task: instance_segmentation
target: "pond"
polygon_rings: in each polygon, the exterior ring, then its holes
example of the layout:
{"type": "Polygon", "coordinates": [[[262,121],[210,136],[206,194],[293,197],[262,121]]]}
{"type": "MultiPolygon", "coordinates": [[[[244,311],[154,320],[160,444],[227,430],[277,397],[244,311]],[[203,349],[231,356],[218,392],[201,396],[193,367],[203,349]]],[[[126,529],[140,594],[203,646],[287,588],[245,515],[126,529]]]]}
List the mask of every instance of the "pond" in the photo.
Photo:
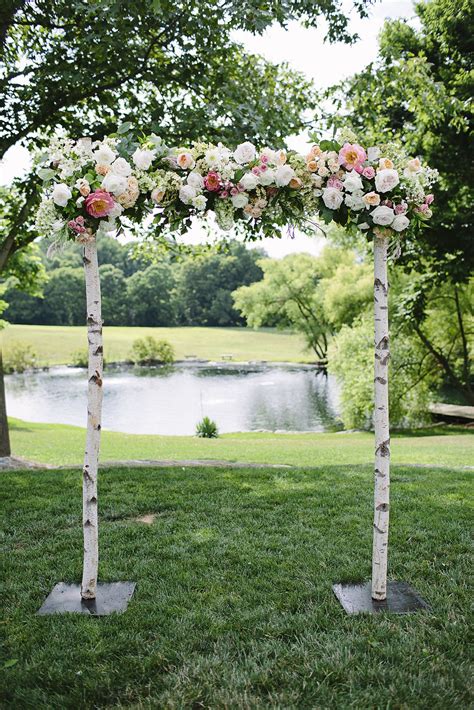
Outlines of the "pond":
{"type": "MultiPolygon", "coordinates": [[[[205,414],[215,420],[221,433],[241,431],[323,431],[335,425],[338,411],[338,391],[333,378],[308,366],[276,365],[237,365],[182,364],[169,367],[107,369],[105,373],[103,428],[127,433],[188,435],[194,434],[196,424],[205,414]]],[[[49,370],[5,376],[8,415],[30,421],[59,423],[86,426],[87,375],[85,369],[57,367],[49,370]]]]}

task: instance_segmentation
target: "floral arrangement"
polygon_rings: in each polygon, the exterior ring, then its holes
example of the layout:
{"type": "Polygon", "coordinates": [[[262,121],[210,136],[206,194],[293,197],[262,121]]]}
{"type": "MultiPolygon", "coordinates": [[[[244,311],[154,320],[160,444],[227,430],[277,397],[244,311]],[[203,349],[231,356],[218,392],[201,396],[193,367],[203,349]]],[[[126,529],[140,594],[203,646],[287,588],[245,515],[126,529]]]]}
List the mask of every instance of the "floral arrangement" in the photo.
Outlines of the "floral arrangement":
{"type": "Polygon", "coordinates": [[[342,131],[335,141],[323,141],[318,145],[313,145],[305,157],[295,152],[265,148],[259,150],[248,140],[232,150],[222,145],[199,143],[180,148],[168,147],[156,134],[136,138],[130,130],[130,124],[124,124],[117,133],[98,141],[55,136],[42,154],[36,156],[37,174],[43,181],[43,194],[36,218],[36,229],[42,236],[85,241],[102,232],[115,233],[139,223],[148,215],[157,233],[185,233],[194,217],[213,213],[220,229],[241,228],[250,239],[280,233],[282,227],[290,225],[312,232],[310,219],[319,215],[327,224],[333,220],[353,231],[361,230],[371,237],[380,233],[400,238],[422,226],[431,215],[433,196],[429,191],[438,174],[422,164],[418,158],[409,156],[397,145],[363,148],[350,131],[342,131]]]}

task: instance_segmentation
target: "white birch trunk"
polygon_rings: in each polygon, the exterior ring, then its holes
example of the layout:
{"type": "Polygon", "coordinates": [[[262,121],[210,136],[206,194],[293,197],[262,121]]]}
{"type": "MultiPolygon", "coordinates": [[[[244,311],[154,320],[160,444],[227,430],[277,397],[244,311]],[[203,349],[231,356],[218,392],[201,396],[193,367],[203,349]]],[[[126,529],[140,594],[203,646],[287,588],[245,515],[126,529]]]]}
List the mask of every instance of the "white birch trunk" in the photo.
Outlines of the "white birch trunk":
{"type": "Polygon", "coordinates": [[[88,410],[86,444],[83,471],[83,526],[84,548],[83,573],[81,595],[85,599],[95,599],[98,570],[98,518],[97,481],[101,423],[102,398],[103,354],[101,308],[101,299],[96,240],[93,236],[84,245],[83,259],[86,285],[88,342],[88,410]]]}
{"type": "Polygon", "coordinates": [[[375,440],[375,472],[373,546],[372,569],[372,597],[376,600],[385,600],[387,592],[387,568],[389,517],[390,465],[389,405],[388,398],[388,364],[390,355],[389,346],[387,257],[388,237],[382,235],[374,237],[374,315],[375,345],[374,378],[375,411],[374,418],[375,440]]]}

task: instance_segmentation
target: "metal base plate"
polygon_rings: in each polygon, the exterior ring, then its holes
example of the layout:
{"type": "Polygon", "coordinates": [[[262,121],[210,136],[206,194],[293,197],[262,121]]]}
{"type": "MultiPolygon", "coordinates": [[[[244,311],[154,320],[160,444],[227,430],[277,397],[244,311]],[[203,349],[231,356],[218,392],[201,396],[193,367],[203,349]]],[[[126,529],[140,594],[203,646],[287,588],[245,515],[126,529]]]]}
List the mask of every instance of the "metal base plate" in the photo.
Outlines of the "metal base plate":
{"type": "Polygon", "coordinates": [[[407,614],[423,609],[430,609],[428,603],[422,599],[414,589],[404,582],[390,581],[387,585],[387,599],[383,601],[377,601],[371,598],[371,583],[353,584],[333,584],[333,590],[340,603],[348,614],[389,612],[399,614],[407,614]]]}
{"type": "Polygon", "coordinates": [[[121,613],[125,611],[136,586],[134,582],[120,582],[97,584],[96,599],[84,600],[81,596],[81,585],[68,584],[61,582],[56,585],[46,599],[36,614],[43,615],[70,613],[77,613],[95,616],[103,616],[115,613],[121,613]]]}

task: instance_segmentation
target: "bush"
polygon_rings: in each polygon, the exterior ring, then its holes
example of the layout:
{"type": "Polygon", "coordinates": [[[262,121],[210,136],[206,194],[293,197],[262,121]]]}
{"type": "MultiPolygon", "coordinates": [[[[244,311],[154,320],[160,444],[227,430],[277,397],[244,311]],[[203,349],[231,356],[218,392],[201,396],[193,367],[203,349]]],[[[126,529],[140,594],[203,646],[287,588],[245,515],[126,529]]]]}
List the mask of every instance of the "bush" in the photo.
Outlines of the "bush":
{"type": "Polygon", "coordinates": [[[87,348],[83,348],[85,349],[78,350],[73,353],[71,357],[71,365],[76,367],[87,368],[88,366],[88,352],[87,348]]]}
{"type": "Polygon", "coordinates": [[[196,425],[196,436],[203,438],[219,438],[217,423],[206,416],[196,425]]]}
{"type": "Polygon", "coordinates": [[[172,345],[167,340],[158,340],[151,336],[147,336],[143,338],[135,340],[132,347],[130,358],[134,363],[141,364],[152,364],[157,362],[166,364],[173,363],[175,355],[172,345]]]}
{"type": "Polygon", "coordinates": [[[4,353],[3,364],[4,373],[8,374],[13,373],[22,373],[34,367],[36,362],[36,353],[30,345],[20,342],[16,342],[11,344],[8,350],[4,353]]]}
{"type": "MultiPolygon", "coordinates": [[[[341,386],[340,401],[342,418],[345,428],[372,428],[374,388],[373,383],[373,362],[374,358],[373,323],[371,316],[367,315],[357,320],[352,326],[343,326],[331,343],[328,350],[328,372],[335,375],[341,386]]],[[[432,391],[437,388],[438,381],[437,376],[429,373],[422,378],[423,353],[421,346],[415,338],[402,333],[394,334],[390,342],[391,354],[389,369],[389,404],[390,418],[392,426],[418,425],[429,421],[428,408],[432,391]]]]}

